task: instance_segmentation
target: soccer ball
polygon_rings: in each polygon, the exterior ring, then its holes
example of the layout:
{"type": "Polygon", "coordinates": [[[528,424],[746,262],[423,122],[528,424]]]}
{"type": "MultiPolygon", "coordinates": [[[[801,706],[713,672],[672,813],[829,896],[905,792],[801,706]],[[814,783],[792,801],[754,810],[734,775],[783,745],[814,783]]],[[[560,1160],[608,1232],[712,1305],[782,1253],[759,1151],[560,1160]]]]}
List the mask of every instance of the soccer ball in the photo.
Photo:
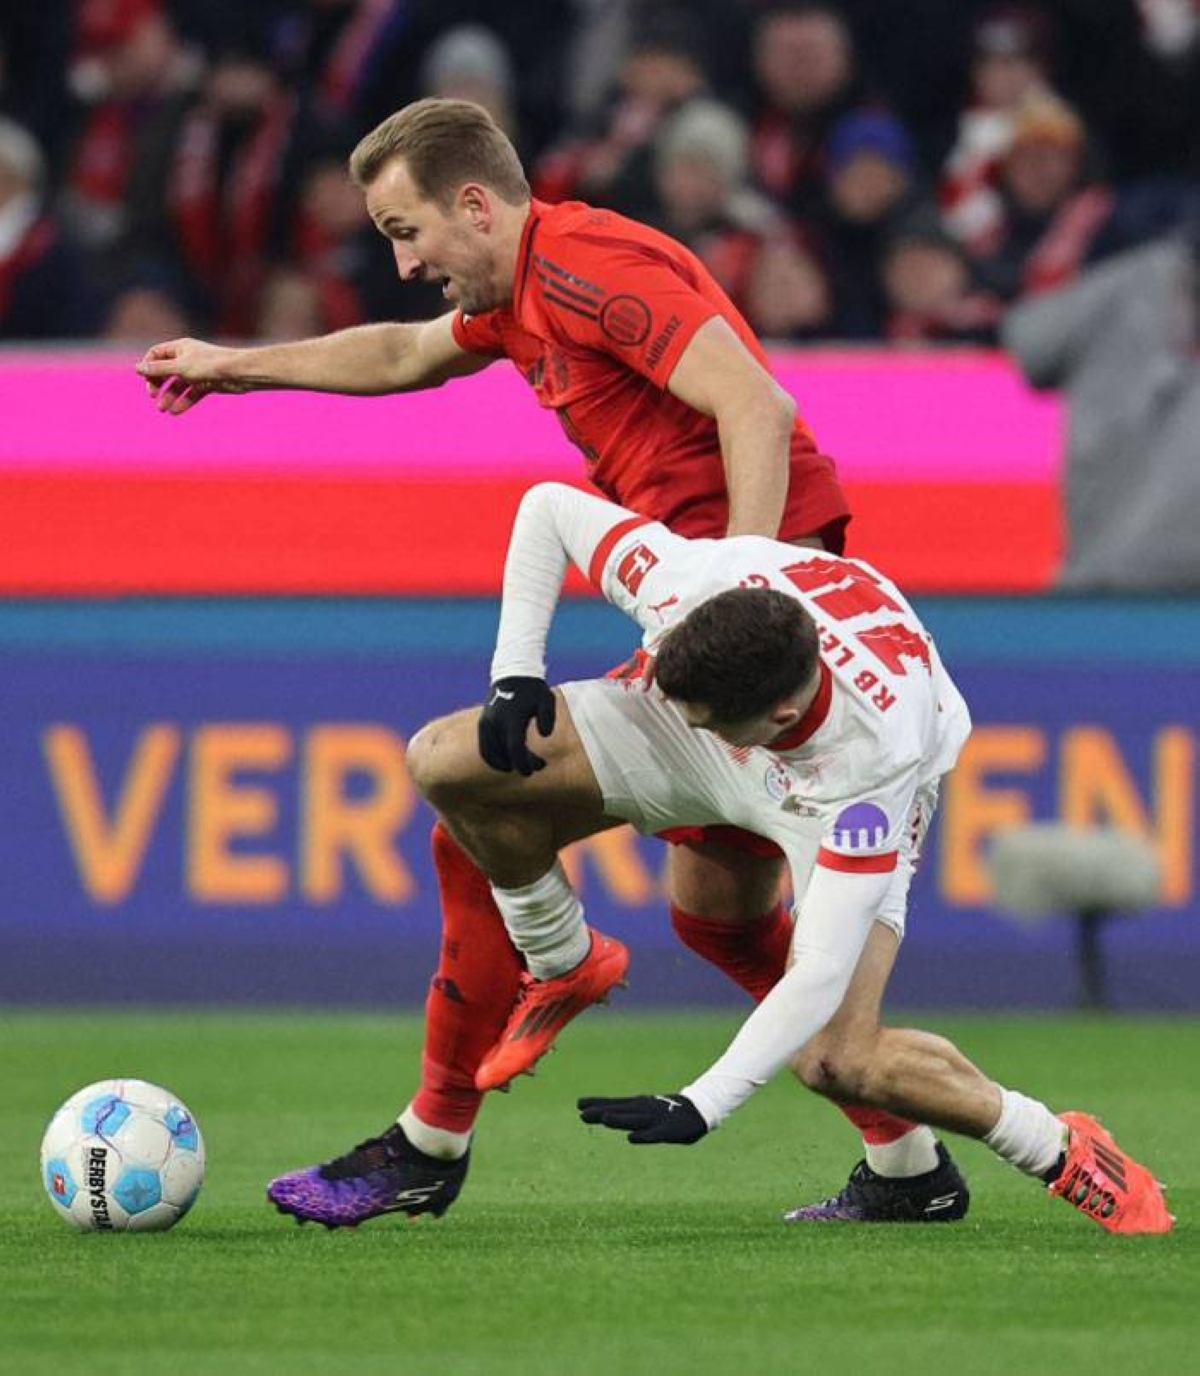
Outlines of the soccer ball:
{"type": "Polygon", "coordinates": [[[70,1224],[81,1231],[159,1231],[172,1227],[193,1205],[204,1179],[205,1151],[199,1128],[186,1106],[167,1090],[137,1079],[113,1079],[90,1084],[70,1097],[52,1118],[41,1144],[41,1170],[44,1187],[57,1213],[70,1224]]]}

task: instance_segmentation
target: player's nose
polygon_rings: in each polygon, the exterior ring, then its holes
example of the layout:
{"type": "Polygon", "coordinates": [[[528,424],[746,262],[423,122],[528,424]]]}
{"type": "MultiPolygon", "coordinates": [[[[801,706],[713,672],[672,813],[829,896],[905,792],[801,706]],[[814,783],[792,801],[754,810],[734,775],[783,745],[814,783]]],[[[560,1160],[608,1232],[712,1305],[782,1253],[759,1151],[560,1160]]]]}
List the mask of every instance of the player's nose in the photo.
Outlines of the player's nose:
{"type": "Polygon", "coordinates": [[[423,267],[422,260],[401,244],[393,242],[393,255],[399,277],[404,282],[410,282],[420,275],[423,267]]]}

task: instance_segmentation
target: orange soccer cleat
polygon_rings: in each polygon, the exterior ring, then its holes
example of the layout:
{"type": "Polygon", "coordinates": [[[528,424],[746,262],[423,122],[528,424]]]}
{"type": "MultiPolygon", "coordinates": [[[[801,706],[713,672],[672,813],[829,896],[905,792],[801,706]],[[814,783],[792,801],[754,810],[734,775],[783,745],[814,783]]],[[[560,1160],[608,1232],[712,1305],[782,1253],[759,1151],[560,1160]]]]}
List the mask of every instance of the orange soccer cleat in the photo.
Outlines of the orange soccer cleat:
{"type": "Polygon", "coordinates": [[[1066,1158],[1060,1174],[1048,1187],[1051,1194],[1061,1198],[1111,1232],[1129,1234],[1148,1233],[1166,1233],[1172,1229],[1175,1219],[1167,1210],[1161,1185],[1149,1171],[1122,1152],[1112,1137],[1095,1118],[1080,1112],[1067,1112],[1058,1116],[1069,1130],[1066,1158]]]}
{"type": "Polygon", "coordinates": [[[550,1050],[558,1032],[590,1005],[604,1001],[611,988],[623,983],[630,956],[624,944],[591,928],[592,945],[587,956],[571,972],[543,981],[524,974],[516,1003],[500,1038],[487,1053],[476,1071],[475,1085],[481,1091],[505,1088],[516,1075],[530,1072],[537,1061],[550,1050]]]}

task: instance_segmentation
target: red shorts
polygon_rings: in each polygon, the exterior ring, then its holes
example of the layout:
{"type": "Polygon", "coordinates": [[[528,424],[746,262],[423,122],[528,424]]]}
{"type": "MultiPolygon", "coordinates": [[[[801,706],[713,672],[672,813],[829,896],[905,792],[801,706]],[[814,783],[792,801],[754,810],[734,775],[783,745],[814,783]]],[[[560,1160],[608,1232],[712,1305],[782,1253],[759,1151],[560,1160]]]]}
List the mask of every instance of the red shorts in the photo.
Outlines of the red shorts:
{"type": "MultiPolygon", "coordinates": [[[[736,826],[718,824],[705,826],[686,826],[668,829],[655,834],[672,845],[686,845],[700,847],[710,844],[721,845],[760,858],[783,858],[783,851],[773,842],[736,826]]],[[[649,658],[640,646],[628,660],[610,670],[605,676],[610,679],[624,680],[642,678],[649,658]]]]}
{"type": "Polygon", "coordinates": [[[716,825],[671,828],[656,834],[659,838],[673,845],[684,845],[702,848],[710,844],[726,847],[759,858],[784,858],[784,852],[773,842],[736,826],[720,824],[716,825]]]}
{"type": "MultiPolygon", "coordinates": [[[[851,512],[831,458],[814,450],[803,448],[792,453],[788,491],[777,538],[787,543],[819,536],[827,552],[839,556],[845,552],[847,526],[851,518],[851,512]]],[[[728,513],[727,497],[704,499],[697,495],[687,498],[673,492],[673,501],[665,502],[657,497],[646,510],[626,495],[623,504],[661,522],[678,534],[692,538],[718,538],[722,533],[728,513]]]]}

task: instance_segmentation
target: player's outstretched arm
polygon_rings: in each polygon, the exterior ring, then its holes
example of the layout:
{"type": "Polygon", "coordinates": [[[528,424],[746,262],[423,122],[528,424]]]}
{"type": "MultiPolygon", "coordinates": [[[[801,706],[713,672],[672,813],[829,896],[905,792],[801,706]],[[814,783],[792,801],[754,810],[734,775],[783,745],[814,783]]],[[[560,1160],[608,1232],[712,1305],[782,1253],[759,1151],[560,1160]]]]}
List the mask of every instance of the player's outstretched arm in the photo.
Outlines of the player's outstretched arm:
{"type": "Polygon", "coordinates": [[[725,1053],[705,1073],[679,1091],[665,1095],[580,1099],[577,1104],[583,1121],[629,1132],[628,1141],[637,1144],[666,1143],[689,1144],[716,1128],[780,1070],[826,1024],[841,1003],[889,884],[890,873],[843,874],[817,866],[803,899],[790,969],[748,1018],[725,1053]]]}
{"type": "Polygon", "coordinates": [[[366,325],[303,341],[244,348],[222,346],[186,337],[151,346],[137,367],[158,410],[174,415],[183,414],[210,393],[236,394],[256,390],[293,389],[361,395],[377,395],[436,387],[450,378],[476,372],[493,360],[489,356],[465,352],[453,337],[451,313],[427,322],[366,325]]]}

